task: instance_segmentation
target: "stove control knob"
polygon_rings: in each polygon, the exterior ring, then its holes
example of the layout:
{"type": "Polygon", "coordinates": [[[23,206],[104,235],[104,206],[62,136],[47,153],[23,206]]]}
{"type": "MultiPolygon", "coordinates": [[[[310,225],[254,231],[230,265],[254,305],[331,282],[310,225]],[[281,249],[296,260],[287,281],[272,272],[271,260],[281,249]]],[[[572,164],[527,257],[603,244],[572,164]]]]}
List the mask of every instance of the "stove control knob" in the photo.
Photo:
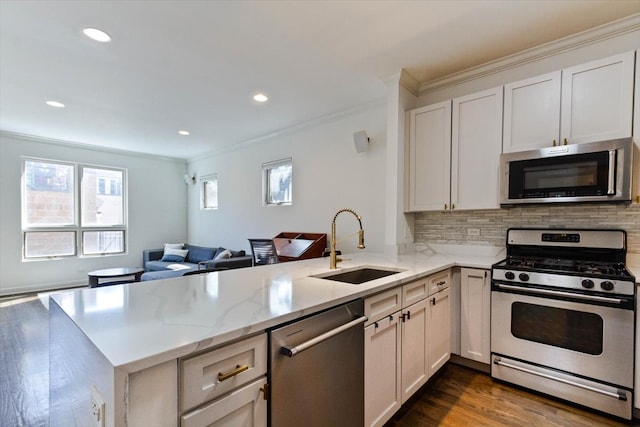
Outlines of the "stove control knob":
{"type": "Polygon", "coordinates": [[[505,273],[505,278],[509,280],[513,280],[515,278],[515,274],[513,272],[509,271],[505,273]]]}
{"type": "Polygon", "coordinates": [[[600,286],[601,288],[606,291],[612,291],[614,288],[614,284],[610,281],[605,281],[600,284],[600,286]]]}
{"type": "Polygon", "coordinates": [[[529,280],[529,275],[525,273],[520,273],[519,276],[518,276],[521,281],[525,282],[529,280]]]}
{"type": "Polygon", "coordinates": [[[594,287],[594,283],[592,280],[588,279],[583,279],[581,283],[583,288],[590,289],[594,287]]]}

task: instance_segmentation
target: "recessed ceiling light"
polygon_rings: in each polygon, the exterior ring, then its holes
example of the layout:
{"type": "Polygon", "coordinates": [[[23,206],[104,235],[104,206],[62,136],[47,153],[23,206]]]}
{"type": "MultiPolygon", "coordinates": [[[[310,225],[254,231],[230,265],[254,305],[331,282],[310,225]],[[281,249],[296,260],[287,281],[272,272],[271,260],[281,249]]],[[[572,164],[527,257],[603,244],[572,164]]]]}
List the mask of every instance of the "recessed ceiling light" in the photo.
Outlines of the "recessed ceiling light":
{"type": "Polygon", "coordinates": [[[265,94],[261,93],[258,93],[253,96],[253,99],[258,102],[265,102],[269,99],[268,98],[265,94]]]}
{"type": "Polygon", "coordinates": [[[186,136],[190,135],[190,132],[185,130],[180,130],[177,132],[181,135],[186,136]]]}
{"type": "Polygon", "coordinates": [[[52,107],[59,108],[64,108],[65,106],[66,105],[60,102],[51,100],[50,101],[46,101],[46,104],[52,107]]]}
{"type": "Polygon", "coordinates": [[[88,37],[96,41],[105,43],[111,41],[111,36],[105,32],[101,30],[94,28],[85,28],[81,31],[88,37]]]}

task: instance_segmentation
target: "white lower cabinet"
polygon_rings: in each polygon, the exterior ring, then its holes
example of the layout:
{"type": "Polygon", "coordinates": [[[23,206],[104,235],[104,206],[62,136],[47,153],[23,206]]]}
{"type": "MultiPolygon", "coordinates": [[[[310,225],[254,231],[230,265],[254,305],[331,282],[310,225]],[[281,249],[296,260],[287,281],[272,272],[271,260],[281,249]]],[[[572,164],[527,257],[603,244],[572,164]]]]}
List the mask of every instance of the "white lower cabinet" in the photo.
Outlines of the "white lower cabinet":
{"type": "Polygon", "coordinates": [[[460,302],[461,309],[460,332],[460,355],[469,359],[488,364],[490,363],[490,275],[488,270],[478,269],[462,268],[460,284],[461,293],[460,302]]]}
{"type": "Polygon", "coordinates": [[[382,426],[401,407],[401,350],[400,341],[401,337],[400,328],[400,311],[381,319],[366,327],[364,332],[365,338],[364,350],[365,358],[365,426],[382,426]]]}
{"type": "Polygon", "coordinates": [[[365,331],[365,426],[383,426],[408,398],[427,382],[429,378],[450,359],[450,271],[447,270],[387,291],[371,296],[365,300],[365,313],[369,318],[365,331]]]}
{"type": "Polygon", "coordinates": [[[402,335],[401,339],[402,355],[402,401],[403,403],[428,380],[429,371],[428,366],[427,334],[429,314],[428,311],[429,307],[427,298],[413,304],[402,311],[402,335]]]}
{"type": "Polygon", "coordinates": [[[191,357],[179,360],[180,421],[182,427],[215,426],[239,426],[254,427],[267,425],[267,402],[264,395],[264,387],[266,383],[267,357],[267,335],[265,333],[191,357]]]}
{"type": "Polygon", "coordinates": [[[436,373],[450,358],[451,352],[451,336],[450,332],[451,324],[451,306],[450,289],[448,288],[434,294],[429,297],[429,326],[427,330],[427,340],[429,349],[428,353],[429,359],[429,377],[436,373]]]}
{"type": "Polygon", "coordinates": [[[266,383],[266,377],[242,387],[203,407],[190,412],[181,417],[181,427],[234,427],[238,426],[247,427],[266,427],[267,423],[267,404],[262,391],[266,383]]]}

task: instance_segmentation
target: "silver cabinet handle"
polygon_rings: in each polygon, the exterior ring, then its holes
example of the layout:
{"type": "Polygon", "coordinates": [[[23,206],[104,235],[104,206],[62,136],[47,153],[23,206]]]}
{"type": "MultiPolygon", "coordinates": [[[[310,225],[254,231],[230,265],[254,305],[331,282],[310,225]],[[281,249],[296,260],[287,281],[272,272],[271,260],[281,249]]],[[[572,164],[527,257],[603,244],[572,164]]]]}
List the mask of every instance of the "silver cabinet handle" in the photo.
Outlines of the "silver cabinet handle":
{"type": "Polygon", "coordinates": [[[289,347],[285,346],[281,346],[280,353],[288,357],[292,357],[301,352],[334,336],[352,327],[365,322],[369,319],[366,315],[361,317],[333,329],[327,332],[310,339],[296,346],[289,347]]]}
{"type": "Polygon", "coordinates": [[[624,401],[628,400],[624,393],[615,393],[604,390],[594,387],[578,383],[568,380],[560,378],[547,374],[511,364],[504,362],[499,358],[494,359],[494,364],[507,367],[512,369],[521,371],[529,374],[534,375],[566,384],[591,391],[598,393],[624,401]]]}

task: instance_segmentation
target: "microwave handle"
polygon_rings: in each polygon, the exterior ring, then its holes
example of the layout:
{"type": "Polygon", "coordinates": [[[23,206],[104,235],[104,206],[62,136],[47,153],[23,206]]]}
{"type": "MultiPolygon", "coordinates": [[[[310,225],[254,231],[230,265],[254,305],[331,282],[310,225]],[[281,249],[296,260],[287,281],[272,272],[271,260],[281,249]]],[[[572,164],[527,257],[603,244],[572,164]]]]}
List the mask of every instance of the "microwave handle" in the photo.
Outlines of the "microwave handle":
{"type": "Polygon", "coordinates": [[[609,150],[609,157],[608,178],[607,195],[615,195],[615,176],[616,154],[616,150],[609,150]]]}

